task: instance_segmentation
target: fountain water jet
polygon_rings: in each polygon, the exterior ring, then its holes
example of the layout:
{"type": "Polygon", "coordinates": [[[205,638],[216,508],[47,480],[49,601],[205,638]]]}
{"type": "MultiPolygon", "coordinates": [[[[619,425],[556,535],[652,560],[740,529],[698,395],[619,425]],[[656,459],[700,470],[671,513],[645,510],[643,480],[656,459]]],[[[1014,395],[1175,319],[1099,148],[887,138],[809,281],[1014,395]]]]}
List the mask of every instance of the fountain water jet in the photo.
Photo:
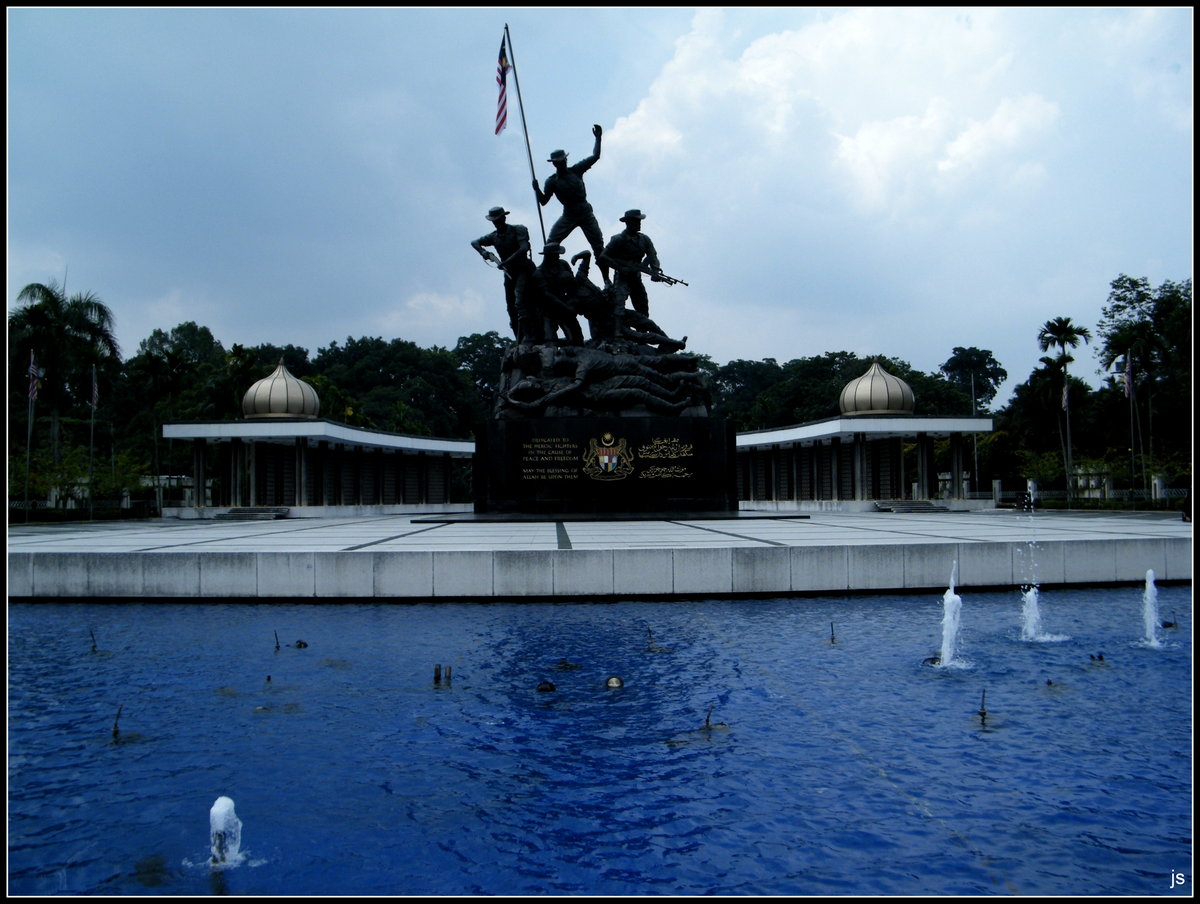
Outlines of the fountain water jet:
{"type": "Polygon", "coordinates": [[[1045,642],[1056,642],[1071,639],[1064,635],[1052,635],[1043,633],[1039,603],[1039,592],[1036,584],[1029,584],[1022,589],[1022,628],[1021,639],[1026,641],[1045,642]]]}
{"type": "Polygon", "coordinates": [[[226,796],[220,796],[214,803],[210,811],[210,836],[212,864],[237,865],[241,859],[240,848],[242,823],[236,814],[233,800],[226,796]]]}
{"type": "Polygon", "coordinates": [[[1029,585],[1022,590],[1022,640],[1036,640],[1041,634],[1041,621],[1038,598],[1038,589],[1036,585],[1029,585]]]}
{"type": "Polygon", "coordinates": [[[1157,602],[1157,589],[1155,583],[1155,574],[1153,570],[1147,570],[1146,575],[1142,610],[1145,636],[1144,641],[1146,645],[1156,649],[1162,647],[1162,643],[1158,640],[1156,632],[1159,622],[1157,602]]]}
{"type": "Polygon", "coordinates": [[[949,586],[943,597],[942,645],[940,655],[939,667],[947,667],[953,665],[962,665],[962,662],[955,662],[955,655],[960,621],[961,605],[961,599],[955,592],[957,560],[952,568],[949,586]]]}

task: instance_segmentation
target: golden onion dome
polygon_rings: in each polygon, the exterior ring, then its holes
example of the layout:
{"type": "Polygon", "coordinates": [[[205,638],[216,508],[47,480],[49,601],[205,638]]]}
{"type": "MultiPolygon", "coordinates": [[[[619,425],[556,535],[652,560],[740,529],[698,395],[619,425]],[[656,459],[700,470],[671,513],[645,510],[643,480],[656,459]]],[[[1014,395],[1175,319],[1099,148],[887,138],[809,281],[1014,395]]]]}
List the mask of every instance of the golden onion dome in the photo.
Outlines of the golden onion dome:
{"type": "Polygon", "coordinates": [[[863,375],[847,383],[840,394],[839,405],[842,413],[848,415],[875,414],[912,414],[916,398],[907,383],[883,370],[879,363],[875,361],[863,375]]]}
{"type": "Polygon", "coordinates": [[[247,418],[315,418],[319,417],[320,403],[317,394],[311,385],[298,379],[290,373],[281,360],[278,366],[272,374],[256,382],[245,394],[242,401],[243,415],[247,418]]]}

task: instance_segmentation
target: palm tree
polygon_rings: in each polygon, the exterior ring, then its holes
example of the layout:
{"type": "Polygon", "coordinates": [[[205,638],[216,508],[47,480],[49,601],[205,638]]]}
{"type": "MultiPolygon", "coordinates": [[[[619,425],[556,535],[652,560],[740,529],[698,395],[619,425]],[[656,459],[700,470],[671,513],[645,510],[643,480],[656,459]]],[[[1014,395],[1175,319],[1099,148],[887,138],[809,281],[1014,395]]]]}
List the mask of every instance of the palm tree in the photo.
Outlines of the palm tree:
{"type": "Polygon", "coordinates": [[[51,413],[51,435],[54,460],[59,460],[59,418],[73,403],[90,400],[92,367],[120,362],[120,349],[115,337],[113,313],[92,293],[81,293],[68,297],[64,289],[52,281],[49,285],[33,282],[22,289],[17,299],[22,305],[10,313],[8,318],[10,367],[26,367],[32,352],[44,374],[40,391],[51,413]]]}
{"type": "Polygon", "coordinates": [[[1070,423],[1068,363],[1074,359],[1066,352],[1068,348],[1074,349],[1082,340],[1085,344],[1090,341],[1091,335],[1088,328],[1074,325],[1069,317],[1058,317],[1045,322],[1038,333],[1039,349],[1044,352],[1053,347],[1058,348],[1060,353],[1056,363],[1061,365],[1063,380],[1062,407],[1065,415],[1066,430],[1064,446],[1064,462],[1066,474],[1068,507],[1072,502],[1073,477],[1070,423]]]}

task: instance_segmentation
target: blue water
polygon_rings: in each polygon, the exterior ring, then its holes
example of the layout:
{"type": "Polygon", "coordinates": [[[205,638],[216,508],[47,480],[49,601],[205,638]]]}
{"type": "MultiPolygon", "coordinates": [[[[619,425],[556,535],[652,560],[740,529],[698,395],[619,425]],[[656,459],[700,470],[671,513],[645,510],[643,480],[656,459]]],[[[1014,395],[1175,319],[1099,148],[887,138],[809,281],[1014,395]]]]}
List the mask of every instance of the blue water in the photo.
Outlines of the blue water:
{"type": "Polygon", "coordinates": [[[1160,631],[1161,650],[1142,643],[1141,588],[1041,591],[1041,623],[1057,642],[1021,641],[1021,594],[964,592],[955,668],[924,665],[942,641],[942,595],[693,602],[406,604],[16,604],[9,607],[9,894],[506,895],[1191,894],[1191,588],[1159,587],[1158,609],[1180,627],[1160,631]],[[242,824],[242,864],[217,872],[209,867],[209,809],[222,794],[233,798],[242,824]],[[434,664],[453,668],[452,685],[433,685],[434,664]],[[558,686],[552,694],[534,690],[541,679],[558,686]],[[120,743],[111,737],[118,706],[120,743]],[[558,671],[562,657],[581,667],[558,671]]]}

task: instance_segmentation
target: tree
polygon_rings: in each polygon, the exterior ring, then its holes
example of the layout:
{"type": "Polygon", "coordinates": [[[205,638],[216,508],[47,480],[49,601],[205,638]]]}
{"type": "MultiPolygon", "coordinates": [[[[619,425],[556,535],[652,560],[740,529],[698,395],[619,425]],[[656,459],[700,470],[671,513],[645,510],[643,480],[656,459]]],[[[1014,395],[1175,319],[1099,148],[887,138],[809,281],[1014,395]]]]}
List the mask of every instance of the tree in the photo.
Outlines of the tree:
{"type": "Polygon", "coordinates": [[[409,341],[397,339],[386,342],[377,336],[358,339],[348,338],[344,347],[335,342],[319,351],[313,363],[314,372],[325,377],[352,401],[355,411],[376,429],[411,434],[461,438],[470,436],[479,411],[478,393],[453,353],[443,348],[424,349],[409,341]]]}
{"type": "Polygon", "coordinates": [[[972,347],[954,347],[951,357],[938,368],[949,382],[972,399],[971,413],[975,414],[977,407],[985,409],[994,398],[1000,384],[1008,378],[1008,374],[995,359],[991,351],[972,347]]]}
{"type": "Polygon", "coordinates": [[[1129,402],[1131,433],[1141,434],[1140,403],[1144,400],[1149,455],[1154,458],[1156,432],[1168,454],[1190,449],[1191,377],[1191,280],[1176,283],[1167,280],[1156,290],[1152,290],[1146,278],[1135,279],[1122,274],[1110,284],[1110,293],[1097,329],[1101,341],[1098,355],[1103,371],[1111,376],[1118,372],[1129,402]],[[1155,425],[1156,412],[1159,416],[1157,431],[1155,425]]]}
{"type": "Polygon", "coordinates": [[[1060,367],[1063,379],[1062,405],[1066,427],[1064,445],[1064,463],[1065,467],[1068,505],[1071,504],[1073,493],[1073,476],[1069,403],[1070,389],[1067,366],[1073,359],[1067,352],[1067,348],[1076,348],[1081,341],[1085,343],[1090,341],[1091,334],[1087,328],[1075,325],[1069,317],[1058,317],[1045,322],[1038,333],[1039,348],[1044,352],[1055,346],[1061,351],[1055,363],[1060,367]]]}
{"type": "Polygon", "coordinates": [[[718,368],[715,383],[714,415],[732,420],[739,431],[762,429],[774,425],[775,418],[765,411],[759,401],[760,396],[779,382],[782,376],[782,370],[775,359],[768,358],[761,361],[733,360],[718,368]]]}
{"type": "Polygon", "coordinates": [[[459,338],[453,350],[453,354],[474,385],[479,396],[479,419],[487,418],[492,412],[499,382],[504,354],[513,343],[512,339],[503,338],[496,330],[481,334],[476,333],[459,338]]]}
{"type": "Polygon", "coordinates": [[[93,367],[106,374],[113,374],[120,361],[120,349],[114,334],[114,319],[111,310],[91,292],[67,296],[63,287],[51,281],[50,285],[31,283],[22,288],[17,300],[22,306],[10,313],[8,320],[9,336],[10,386],[25,386],[24,379],[32,355],[43,372],[38,401],[48,405],[51,416],[51,442],[54,461],[60,457],[59,420],[74,406],[87,404],[91,401],[93,367]]]}

